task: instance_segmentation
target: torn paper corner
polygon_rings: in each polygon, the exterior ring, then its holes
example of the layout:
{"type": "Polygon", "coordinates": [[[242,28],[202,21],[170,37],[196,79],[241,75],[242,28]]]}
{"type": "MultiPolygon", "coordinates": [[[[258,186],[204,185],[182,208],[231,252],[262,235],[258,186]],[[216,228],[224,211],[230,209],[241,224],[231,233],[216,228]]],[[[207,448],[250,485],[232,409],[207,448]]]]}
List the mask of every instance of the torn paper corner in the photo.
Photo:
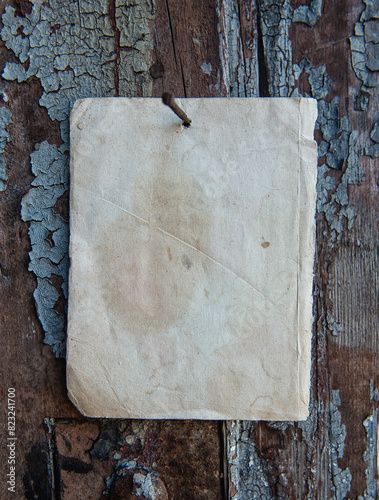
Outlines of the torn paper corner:
{"type": "Polygon", "coordinates": [[[308,416],[310,373],[317,150],[313,137],[317,108],[315,99],[246,98],[181,99],[177,101],[193,122],[189,128],[183,127],[179,118],[158,99],[145,98],[82,99],[71,114],[70,269],[68,327],[67,382],[71,400],[86,416],[118,418],[302,420],[308,416]]]}

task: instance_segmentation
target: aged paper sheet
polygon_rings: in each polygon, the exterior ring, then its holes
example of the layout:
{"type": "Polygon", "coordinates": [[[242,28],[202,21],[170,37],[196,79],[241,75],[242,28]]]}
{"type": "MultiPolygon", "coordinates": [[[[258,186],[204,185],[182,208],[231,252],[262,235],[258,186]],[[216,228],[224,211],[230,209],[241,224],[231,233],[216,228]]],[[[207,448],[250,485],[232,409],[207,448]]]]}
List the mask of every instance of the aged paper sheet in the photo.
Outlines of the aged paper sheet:
{"type": "Polygon", "coordinates": [[[144,418],[302,420],[308,416],[312,314],[312,294],[317,154],[313,134],[317,111],[314,99],[281,98],[243,99],[236,98],[186,99],[176,100],[193,121],[188,129],[159,98],[111,98],[78,100],[71,114],[70,272],[68,328],[67,377],[69,397],[83,414],[91,417],[144,418]]]}

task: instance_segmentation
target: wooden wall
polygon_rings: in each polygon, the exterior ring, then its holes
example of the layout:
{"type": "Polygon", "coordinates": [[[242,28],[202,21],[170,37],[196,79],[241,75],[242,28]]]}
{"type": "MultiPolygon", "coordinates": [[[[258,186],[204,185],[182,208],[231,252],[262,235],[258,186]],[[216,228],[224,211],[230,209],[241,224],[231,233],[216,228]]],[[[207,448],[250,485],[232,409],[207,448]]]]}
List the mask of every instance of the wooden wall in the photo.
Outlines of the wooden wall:
{"type": "Polygon", "coordinates": [[[79,0],[1,0],[2,25],[0,49],[0,289],[1,498],[52,499],[282,499],[375,499],[378,495],[378,405],[379,401],[378,322],[379,100],[379,4],[373,0],[295,1],[277,0],[79,0]],[[313,96],[319,100],[319,116],[315,132],[319,147],[316,255],[315,259],[313,356],[310,418],[305,422],[98,421],[81,417],[66,396],[64,355],[67,287],[68,197],[68,112],[76,98],[94,96],[158,96],[169,89],[178,97],[234,96],[313,96]],[[8,388],[16,389],[16,446],[15,493],[8,490],[10,448],[8,388]]]}

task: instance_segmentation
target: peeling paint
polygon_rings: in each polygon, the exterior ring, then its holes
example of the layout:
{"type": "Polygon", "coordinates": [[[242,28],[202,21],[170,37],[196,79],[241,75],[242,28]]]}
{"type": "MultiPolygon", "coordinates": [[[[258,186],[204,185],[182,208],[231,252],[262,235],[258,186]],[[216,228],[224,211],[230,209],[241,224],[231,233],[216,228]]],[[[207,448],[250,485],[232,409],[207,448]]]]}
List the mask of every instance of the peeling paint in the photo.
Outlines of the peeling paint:
{"type": "MultiPolygon", "coordinates": [[[[262,35],[267,69],[267,73],[270,96],[299,96],[297,89],[294,89],[295,81],[298,77],[296,65],[294,66],[292,62],[292,46],[289,37],[289,28],[292,22],[299,23],[305,23],[312,27],[321,16],[322,4],[322,0],[312,0],[310,5],[303,5],[292,11],[289,0],[259,0],[259,4],[261,20],[260,24],[262,35]]],[[[318,77],[326,72],[325,66],[322,66],[314,72],[314,77],[318,77]]],[[[310,69],[310,63],[305,58],[302,63],[304,67],[299,71],[310,69]]],[[[314,92],[313,96],[318,99],[326,96],[317,95],[316,88],[317,82],[315,79],[313,87],[314,92]]],[[[309,81],[312,86],[313,74],[309,81]]]]}
{"type": "MultiPolygon", "coordinates": [[[[317,192],[317,211],[324,214],[328,225],[330,246],[341,239],[343,231],[352,227],[354,219],[354,209],[348,205],[348,184],[360,184],[365,177],[359,165],[359,156],[358,131],[350,131],[348,116],[340,116],[340,103],[338,95],[329,101],[328,97],[333,83],[327,73],[325,64],[315,68],[308,59],[304,58],[297,64],[292,64],[292,48],[288,33],[292,17],[292,10],[287,0],[260,0],[259,4],[261,11],[261,27],[269,91],[269,96],[299,96],[300,94],[295,84],[302,73],[307,75],[311,90],[311,96],[318,100],[318,116],[315,129],[320,132],[321,138],[318,148],[319,159],[323,160],[318,169],[317,192]],[[341,170],[343,173],[339,180],[332,170],[341,170]]],[[[312,3],[315,9],[317,3],[312,3]]],[[[317,9],[321,10],[321,4],[317,9]]]]}
{"type": "Polygon", "coordinates": [[[247,499],[254,500],[269,500],[273,498],[265,469],[266,469],[265,461],[258,455],[256,447],[250,436],[254,423],[246,421],[233,421],[228,423],[228,437],[227,458],[229,466],[230,496],[230,500],[243,500],[247,499]]]}
{"type": "Polygon", "coordinates": [[[39,103],[46,108],[51,119],[62,122],[62,139],[68,144],[68,117],[71,106],[75,100],[85,97],[111,96],[115,94],[114,62],[119,50],[119,65],[117,69],[120,95],[134,95],[136,91],[136,74],[141,85],[143,95],[149,95],[151,88],[151,80],[148,75],[152,40],[148,25],[154,14],[154,5],[148,0],[137,0],[131,4],[128,0],[117,2],[115,9],[116,26],[119,33],[119,46],[115,47],[114,32],[108,9],[109,3],[103,0],[71,2],[33,0],[33,9],[23,17],[15,17],[15,8],[7,6],[2,19],[4,26],[1,32],[1,36],[7,48],[11,49],[19,59],[21,64],[7,62],[2,76],[8,80],[26,81],[31,75],[39,78],[44,90],[39,103]],[[28,61],[27,69],[22,65],[28,61]]]}
{"type": "Polygon", "coordinates": [[[279,431],[284,432],[286,431],[288,427],[293,426],[294,422],[292,421],[271,421],[269,424],[270,427],[274,429],[279,431]]]}
{"type": "Polygon", "coordinates": [[[332,334],[334,336],[338,336],[342,331],[343,333],[343,326],[337,322],[329,310],[327,313],[327,323],[328,329],[332,334]]]}
{"type": "Polygon", "coordinates": [[[373,379],[371,379],[370,382],[370,400],[373,401],[379,402],[379,388],[376,388],[373,379]]]}
{"type": "Polygon", "coordinates": [[[354,71],[356,75],[362,82],[365,87],[374,87],[378,85],[379,81],[379,75],[377,72],[379,69],[379,48],[377,44],[379,41],[379,25],[377,21],[379,14],[379,4],[374,0],[363,0],[366,7],[361,16],[359,21],[355,24],[354,33],[350,38],[352,65],[354,71]]]}
{"type": "Polygon", "coordinates": [[[309,58],[304,57],[298,65],[294,64],[294,71],[296,75],[297,80],[301,73],[302,72],[306,73],[308,76],[309,83],[311,87],[311,96],[318,100],[322,99],[326,97],[330,90],[332,85],[332,81],[327,74],[325,64],[318,67],[314,67],[308,59],[309,58]]]}
{"type": "Polygon", "coordinates": [[[327,74],[325,64],[315,69],[308,59],[304,58],[299,64],[294,67],[297,78],[303,72],[307,74],[311,90],[311,96],[318,99],[318,116],[315,129],[321,133],[321,139],[318,145],[318,157],[324,160],[318,170],[317,193],[317,211],[324,214],[329,227],[331,243],[339,240],[345,228],[351,229],[354,219],[354,211],[348,204],[348,184],[360,184],[365,177],[359,165],[358,145],[358,131],[350,131],[348,116],[340,116],[340,100],[337,95],[329,102],[325,100],[333,83],[327,74]],[[344,171],[338,183],[331,169],[344,171]]]}
{"type": "Polygon", "coordinates": [[[55,213],[53,208],[57,200],[68,189],[68,172],[66,155],[61,153],[55,145],[51,145],[46,142],[36,145],[36,149],[31,155],[31,166],[32,172],[35,176],[31,188],[22,200],[21,216],[22,220],[30,222],[29,233],[32,249],[29,254],[30,258],[29,268],[37,277],[37,287],[34,294],[38,315],[45,332],[45,343],[53,346],[53,350],[59,358],[64,355],[65,337],[65,317],[54,310],[54,306],[60,295],[51,282],[52,275],[60,276],[62,280],[61,287],[65,298],[67,298],[68,252],[68,223],[63,220],[61,216],[55,213]]]}
{"type": "Polygon", "coordinates": [[[349,205],[348,190],[348,186],[353,184],[360,185],[364,178],[364,174],[359,164],[359,135],[358,131],[351,131],[349,137],[348,155],[346,159],[346,168],[337,184],[326,164],[321,165],[318,170],[317,193],[317,211],[324,214],[329,228],[330,238],[329,242],[332,246],[335,241],[340,241],[344,230],[352,228],[355,216],[353,208],[349,205]]]}
{"type": "Polygon", "coordinates": [[[343,458],[344,450],[344,444],[346,436],[346,427],[341,420],[341,415],[338,409],[341,404],[339,390],[332,390],[329,411],[329,432],[330,454],[332,481],[332,487],[335,500],[341,500],[345,499],[351,487],[352,476],[348,467],[343,470],[339,469],[338,460],[343,458]]]}
{"type": "MultiPolygon", "coordinates": [[[[352,66],[357,78],[363,83],[360,92],[355,98],[355,109],[359,111],[363,111],[367,110],[369,101],[372,96],[373,88],[379,86],[379,5],[377,1],[373,0],[364,0],[365,8],[355,25],[354,30],[354,35],[350,37],[351,56],[352,66]]],[[[379,158],[379,122],[377,121],[373,126],[370,136],[374,144],[363,149],[363,154],[375,158],[379,158]]]]}
{"type": "Polygon", "coordinates": [[[311,462],[312,458],[313,448],[308,444],[313,442],[313,436],[315,436],[317,430],[319,409],[317,401],[312,398],[311,397],[309,407],[309,415],[306,421],[299,421],[297,425],[302,432],[305,437],[305,441],[308,445],[307,454],[308,461],[311,462]]]}
{"type": "Polygon", "coordinates": [[[318,105],[318,118],[316,124],[316,130],[320,131],[322,135],[322,140],[318,147],[320,157],[325,156],[325,161],[329,168],[333,168],[338,170],[342,170],[349,153],[349,121],[347,116],[339,117],[339,106],[340,100],[337,95],[330,103],[323,100],[319,100],[318,105]]]}
{"type": "Polygon", "coordinates": [[[372,413],[363,422],[363,426],[365,427],[367,438],[367,446],[365,451],[363,454],[363,458],[366,464],[366,469],[365,473],[367,486],[363,496],[359,496],[357,500],[377,500],[379,491],[378,488],[378,478],[379,474],[378,459],[379,437],[378,418],[378,409],[374,408],[372,413]]]}
{"type": "Polygon", "coordinates": [[[375,122],[372,128],[370,135],[371,140],[375,143],[372,145],[364,149],[364,154],[367,155],[371,156],[373,158],[378,158],[379,156],[379,121],[375,122]]]}
{"type": "Polygon", "coordinates": [[[271,97],[298,95],[296,91],[293,92],[295,82],[294,71],[292,61],[292,46],[290,41],[288,32],[292,21],[292,10],[288,0],[259,0],[259,5],[261,22],[260,25],[262,36],[265,55],[265,61],[267,70],[268,90],[271,97]]]}
{"type": "Polygon", "coordinates": [[[0,191],[5,191],[6,187],[7,176],[6,165],[6,160],[4,154],[5,147],[7,142],[10,142],[11,138],[11,133],[6,129],[11,122],[11,113],[9,109],[4,106],[0,107],[0,191]]]}
{"type": "Polygon", "coordinates": [[[133,475],[133,480],[136,485],[137,486],[135,490],[137,497],[141,496],[145,500],[167,500],[168,498],[167,491],[163,482],[159,478],[156,472],[147,471],[143,471],[143,473],[139,472],[133,475]]]}
{"type": "Polygon", "coordinates": [[[126,459],[121,461],[116,465],[114,474],[106,479],[106,483],[107,491],[104,493],[108,496],[109,493],[112,498],[125,498],[131,495],[134,499],[140,497],[146,500],[168,500],[168,495],[167,490],[157,471],[151,470],[147,467],[139,465],[137,460],[128,460],[126,459]]]}
{"type": "Polygon", "coordinates": [[[297,80],[302,72],[307,74],[311,90],[311,96],[318,99],[318,116],[315,129],[319,131],[321,138],[318,145],[318,154],[321,164],[318,168],[317,189],[317,213],[324,213],[329,229],[329,240],[330,246],[340,240],[345,229],[351,229],[354,221],[354,210],[349,205],[348,186],[354,184],[359,186],[365,177],[359,163],[359,136],[358,131],[350,131],[350,126],[348,116],[340,116],[340,100],[337,96],[328,101],[326,99],[333,83],[327,74],[324,64],[316,69],[305,57],[298,65],[294,65],[294,71],[297,80]],[[333,170],[339,170],[343,173],[338,177],[334,175],[333,170]]]}
{"type": "Polygon", "coordinates": [[[322,139],[318,146],[318,152],[319,158],[325,156],[325,161],[328,167],[341,170],[349,154],[349,121],[347,116],[340,117],[339,112],[339,108],[340,100],[338,96],[333,98],[330,103],[324,100],[327,96],[333,83],[327,74],[325,64],[315,68],[306,57],[299,64],[294,66],[294,71],[298,78],[302,72],[308,75],[308,79],[311,89],[311,97],[318,99],[318,117],[316,123],[315,129],[320,131],[322,135],[322,139]]]}
{"type": "Polygon", "coordinates": [[[315,25],[321,16],[322,10],[322,0],[311,0],[310,5],[302,5],[295,9],[293,13],[293,23],[302,23],[306,24],[311,27],[315,25]]]}
{"type": "Polygon", "coordinates": [[[209,61],[208,63],[204,61],[201,66],[202,71],[206,74],[209,75],[211,75],[213,68],[211,63],[209,61]]]}
{"type": "Polygon", "coordinates": [[[219,0],[218,5],[219,24],[218,28],[220,43],[220,58],[222,70],[222,81],[227,97],[258,97],[258,69],[256,37],[245,30],[243,24],[243,14],[249,21],[251,12],[256,10],[255,0],[252,0],[246,8],[246,12],[241,12],[242,4],[236,0],[219,0]]]}
{"type": "Polygon", "coordinates": [[[45,332],[45,343],[52,345],[57,357],[65,355],[65,317],[53,310],[61,293],[51,281],[53,275],[60,277],[62,294],[67,298],[68,248],[68,225],[53,209],[55,202],[67,190],[68,164],[66,154],[69,142],[69,112],[74,101],[82,97],[151,95],[152,82],[149,72],[153,43],[148,24],[154,16],[154,3],[149,0],[136,0],[132,3],[127,0],[113,1],[101,0],[72,2],[32,0],[33,8],[22,17],[16,15],[15,8],[7,6],[2,17],[3,25],[0,37],[19,59],[19,63],[6,63],[2,76],[6,79],[22,82],[34,75],[40,80],[43,90],[39,105],[46,107],[50,118],[60,122],[63,146],[45,143],[35,145],[35,150],[31,155],[32,171],[36,175],[31,188],[22,201],[22,220],[30,222],[29,234],[32,246],[29,269],[37,275],[37,287],[34,294],[38,315],[45,332]]]}

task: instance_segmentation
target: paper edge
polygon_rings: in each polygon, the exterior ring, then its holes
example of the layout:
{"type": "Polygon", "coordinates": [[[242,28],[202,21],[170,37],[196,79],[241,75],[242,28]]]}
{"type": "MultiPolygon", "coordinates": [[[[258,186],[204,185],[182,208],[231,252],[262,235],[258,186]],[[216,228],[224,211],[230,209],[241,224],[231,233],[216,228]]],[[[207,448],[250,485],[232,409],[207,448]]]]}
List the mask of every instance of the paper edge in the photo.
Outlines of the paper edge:
{"type": "Polygon", "coordinates": [[[316,99],[310,98],[300,98],[299,105],[299,190],[300,194],[299,201],[300,210],[299,217],[299,290],[302,294],[298,296],[299,315],[298,346],[298,414],[303,416],[305,421],[309,414],[309,410],[312,360],[311,353],[312,330],[314,321],[313,312],[313,292],[315,247],[316,228],[315,211],[317,193],[316,189],[317,181],[317,144],[314,138],[314,130],[318,112],[316,99]],[[307,126],[304,126],[304,119],[306,115],[307,126]],[[312,117],[312,121],[308,119],[310,114],[312,117]],[[302,219],[305,223],[301,224],[302,219]]]}

